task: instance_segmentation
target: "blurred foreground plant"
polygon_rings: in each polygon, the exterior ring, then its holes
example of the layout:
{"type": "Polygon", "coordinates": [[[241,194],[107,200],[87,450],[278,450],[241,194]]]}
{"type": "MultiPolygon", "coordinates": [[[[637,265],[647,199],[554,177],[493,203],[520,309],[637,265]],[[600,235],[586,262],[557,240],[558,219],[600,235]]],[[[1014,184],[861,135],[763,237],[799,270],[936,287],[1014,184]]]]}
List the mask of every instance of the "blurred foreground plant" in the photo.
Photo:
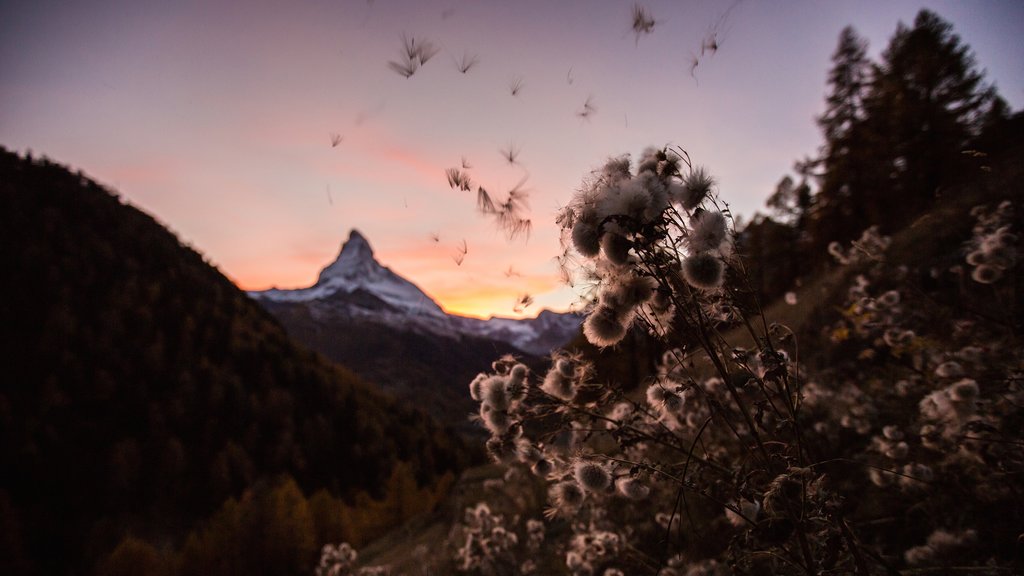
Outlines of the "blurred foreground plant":
{"type": "MultiPolygon", "coordinates": [[[[736,254],[728,207],[717,199],[714,179],[682,150],[651,149],[634,166],[628,157],[613,158],[591,175],[558,218],[566,251],[561,256],[564,280],[584,287],[590,305],[583,334],[596,347],[615,347],[636,325],[644,328],[665,347],[657,373],[641,395],[628,393],[615,384],[595,381],[593,368],[579,355],[555,352],[550,369],[534,385],[526,366],[507,356],[470,383],[470,395],[480,403],[479,419],[491,434],[486,447],[496,462],[528,467],[548,484],[550,519],[565,518],[572,528],[557,549],[571,574],[821,574],[893,572],[896,564],[928,565],[928,559],[950,554],[975,541],[974,530],[944,530],[947,519],[929,518],[917,530],[934,530],[922,545],[867,543],[871,525],[858,515],[866,488],[895,484],[922,500],[933,481],[939,455],[923,452],[929,438],[957,441],[965,429],[998,430],[1004,418],[1021,418],[1020,404],[1010,399],[1001,402],[997,417],[974,420],[979,389],[961,373],[942,375],[942,388],[919,386],[920,411],[903,406],[893,422],[879,416],[897,404],[875,403],[873,386],[838,380],[834,387],[809,382],[799,367],[796,337],[787,327],[768,323],[746,279],[742,259],[736,254]]],[[[853,306],[835,333],[844,339],[873,332],[896,352],[914,347],[915,331],[899,321],[900,293],[891,290],[872,300],[869,309],[853,306]]],[[[890,241],[871,230],[847,253],[837,246],[829,250],[846,265],[880,263],[890,241]]],[[[1001,481],[1020,476],[1019,435],[998,445],[999,465],[1013,469],[1001,481]]],[[[987,225],[1003,244],[1015,239],[1006,227],[987,225]]],[[[1013,268],[1013,251],[1003,250],[1000,271],[1013,268]]],[[[1003,490],[1000,501],[1020,503],[1020,498],[1003,490]]],[[[863,291],[869,281],[860,279],[853,290],[863,291]]],[[[992,573],[1006,573],[991,563],[992,573]]]]}

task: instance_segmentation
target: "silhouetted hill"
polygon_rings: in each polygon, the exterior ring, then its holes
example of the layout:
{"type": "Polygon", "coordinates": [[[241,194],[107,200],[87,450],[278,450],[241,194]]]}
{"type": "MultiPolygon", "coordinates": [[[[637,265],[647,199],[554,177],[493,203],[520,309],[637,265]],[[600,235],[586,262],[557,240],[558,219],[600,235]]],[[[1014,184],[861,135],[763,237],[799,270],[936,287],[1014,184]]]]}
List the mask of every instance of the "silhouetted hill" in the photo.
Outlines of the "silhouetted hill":
{"type": "Polygon", "coordinates": [[[507,343],[471,336],[447,336],[400,329],[368,319],[353,318],[326,302],[318,303],[261,301],[263,305],[282,323],[292,337],[329,358],[345,364],[363,378],[377,384],[385,391],[419,406],[441,421],[464,431],[483,429],[470,422],[469,416],[478,409],[468,392],[468,383],[480,372],[490,370],[493,362],[505,354],[513,354],[531,365],[539,365],[540,359],[526,354],[507,343]]]}
{"type": "Polygon", "coordinates": [[[160,224],[92,181],[51,162],[24,159],[0,148],[0,265],[7,272],[0,293],[0,343],[5,357],[0,403],[0,573],[86,573],[127,534],[175,547],[200,519],[208,517],[226,500],[240,497],[263,480],[287,474],[307,494],[319,489],[350,500],[361,492],[380,497],[398,462],[405,461],[419,485],[427,485],[464,464],[462,445],[425,415],[373,390],[348,371],[293,343],[271,316],[160,224]]]}

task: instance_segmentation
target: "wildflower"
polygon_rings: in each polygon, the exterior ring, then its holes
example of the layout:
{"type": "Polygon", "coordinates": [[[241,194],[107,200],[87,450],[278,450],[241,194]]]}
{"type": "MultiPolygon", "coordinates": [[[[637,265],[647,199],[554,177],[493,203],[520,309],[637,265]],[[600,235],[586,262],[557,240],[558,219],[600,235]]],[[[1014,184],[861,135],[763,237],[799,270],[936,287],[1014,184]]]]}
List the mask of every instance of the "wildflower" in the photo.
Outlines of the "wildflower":
{"type": "Polygon", "coordinates": [[[484,373],[480,373],[472,380],[469,386],[470,394],[471,398],[476,401],[481,401],[481,394],[482,382],[490,376],[484,373]]]}
{"type": "Polygon", "coordinates": [[[585,497],[584,492],[574,480],[567,480],[554,485],[551,489],[549,495],[555,506],[558,512],[571,512],[576,510],[582,503],[585,497]]]}
{"type": "Polygon", "coordinates": [[[882,294],[878,299],[878,303],[885,307],[890,308],[895,306],[899,304],[900,300],[900,293],[895,290],[890,290],[882,294]]]}
{"type": "Polygon", "coordinates": [[[499,375],[494,375],[483,381],[480,385],[480,397],[483,404],[491,407],[497,410],[506,410],[509,406],[509,397],[507,387],[508,383],[508,379],[499,375]]]}
{"type": "Polygon", "coordinates": [[[538,477],[545,478],[553,471],[554,467],[550,460],[546,458],[541,458],[535,462],[531,468],[532,472],[538,477]]]}
{"type": "Polygon", "coordinates": [[[691,171],[684,181],[684,196],[679,200],[685,209],[692,210],[697,207],[710,192],[714,184],[714,180],[706,170],[702,167],[697,167],[691,171]]]}
{"type": "Polygon", "coordinates": [[[610,475],[604,466],[591,461],[579,460],[574,466],[574,477],[582,488],[588,492],[600,492],[606,489],[609,485],[611,481],[610,475]]]}
{"type": "Polygon", "coordinates": [[[635,478],[625,476],[615,479],[615,486],[618,493],[630,500],[641,500],[647,497],[650,492],[650,487],[635,478]]]}
{"type": "Polygon", "coordinates": [[[902,431],[896,426],[892,425],[888,425],[883,428],[883,434],[886,439],[899,441],[903,439],[904,435],[902,431]]]}
{"type": "Polygon", "coordinates": [[[734,526],[741,527],[750,522],[756,521],[757,516],[761,509],[758,503],[745,500],[742,500],[734,507],[739,509],[739,514],[731,508],[725,508],[726,519],[734,526]]]}
{"type": "Polygon", "coordinates": [[[976,381],[968,378],[964,378],[951,385],[948,389],[949,395],[952,400],[956,402],[967,402],[975,400],[979,394],[979,388],[976,381]]]}
{"type": "Polygon", "coordinates": [[[598,347],[605,347],[615,345],[624,338],[627,332],[628,323],[623,321],[622,315],[617,311],[609,306],[599,305],[587,318],[584,323],[583,332],[588,341],[598,347]]]}
{"type": "Polygon", "coordinates": [[[492,435],[501,435],[508,431],[511,424],[511,420],[508,414],[505,410],[495,409],[487,404],[481,404],[480,412],[480,416],[485,426],[492,435]]]}
{"type": "Polygon", "coordinates": [[[996,282],[1002,278],[1002,272],[999,268],[985,264],[983,264],[975,268],[970,277],[975,281],[984,284],[991,284],[996,282]]]}
{"type": "Polygon", "coordinates": [[[727,239],[727,231],[726,220],[722,212],[700,211],[690,220],[692,228],[687,240],[692,251],[698,253],[716,250],[727,239]]]}
{"type": "Polygon", "coordinates": [[[615,232],[606,232],[601,238],[600,242],[601,248],[607,259],[614,264],[621,266],[625,265],[629,263],[629,254],[632,244],[629,240],[620,234],[615,232]]]}
{"type": "Polygon", "coordinates": [[[893,460],[901,460],[907,457],[909,450],[909,445],[905,442],[901,441],[891,446],[884,451],[885,456],[893,460]]]}
{"type": "Polygon", "coordinates": [[[548,394],[565,401],[570,401],[576,396],[576,389],[572,378],[566,375],[564,369],[559,369],[560,364],[564,368],[565,364],[556,361],[555,366],[548,372],[540,388],[548,394]]]}
{"type": "Polygon", "coordinates": [[[511,463],[517,461],[517,449],[515,441],[506,434],[501,436],[493,436],[487,440],[485,446],[488,453],[496,463],[511,463]]]}
{"type": "Polygon", "coordinates": [[[798,302],[798,298],[795,292],[790,291],[785,294],[784,301],[789,305],[796,305],[798,302]]]}
{"type": "Polygon", "coordinates": [[[572,240],[574,248],[583,256],[589,258],[596,257],[600,251],[600,237],[597,226],[591,221],[582,219],[578,219],[575,223],[572,229],[572,240]]]}
{"type": "Polygon", "coordinates": [[[962,366],[958,363],[954,361],[947,361],[939,365],[935,370],[936,375],[943,378],[951,378],[961,376],[963,372],[962,366]]]}
{"type": "Polygon", "coordinates": [[[684,261],[682,269],[684,278],[690,285],[703,290],[711,290],[721,285],[724,279],[724,266],[721,260],[707,253],[701,253],[689,257],[684,261]]]}

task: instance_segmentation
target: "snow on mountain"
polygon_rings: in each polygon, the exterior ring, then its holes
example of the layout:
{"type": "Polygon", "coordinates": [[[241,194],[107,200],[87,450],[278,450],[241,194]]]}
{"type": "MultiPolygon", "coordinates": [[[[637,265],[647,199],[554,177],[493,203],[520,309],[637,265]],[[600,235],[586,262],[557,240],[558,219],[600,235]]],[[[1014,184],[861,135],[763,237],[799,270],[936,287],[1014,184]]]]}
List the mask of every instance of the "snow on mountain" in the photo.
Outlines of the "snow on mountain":
{"type": "Polygon", "coordinates": [[[568,342],[579,329],[581,318],[576,315],[543,311],[534,319],[493,318],[486,320],[446,314],[440,306],[414,284],[377,262],[370,244],[362,234],[353,229],[334,262],[323,268],[314,286],[298,289],[273,289],[249,292],[253,298],[271,306],[278,304],[308,304],[312,315],[327,318],[349,317],[370,320],[399,329],[432,333],[450,337],[469,335],[506,342],[526,352],[542,355],[568,342]]]}
{"type": "Polygon", "coordinates": [[[358,230],[353,229],[335,261],[321,270],[317,281],[312,287],[292,290],[271,289],[266,291],[249,293],[258,299],[283,302],[313,301],[329,297],[337,293],[350,294],[360,290],[370,293],[403,312],[416,315],[423,314],[439,317],[446,315],[442,309],[415,285],[378,263],[368,242],[358,230]]]}

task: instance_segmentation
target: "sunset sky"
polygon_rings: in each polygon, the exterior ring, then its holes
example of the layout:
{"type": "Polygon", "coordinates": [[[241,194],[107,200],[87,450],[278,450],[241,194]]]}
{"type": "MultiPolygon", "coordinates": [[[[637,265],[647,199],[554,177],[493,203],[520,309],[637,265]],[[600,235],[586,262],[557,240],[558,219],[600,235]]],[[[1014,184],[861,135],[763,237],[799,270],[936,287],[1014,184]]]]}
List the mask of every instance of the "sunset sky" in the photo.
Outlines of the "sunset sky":
{"type": "Polygon", "coordinates": [[[901,20],[909,24],[922,6],[935,10],[973,50],[979,65],[1015,111],[1024,106],[1024,1],[644,1],[656,23],[651,33],[638,37],[630,30],[633,2],[532,0],[265,2],[0,0],[0,146],[46,156],[87,173],[161,221],[245,289],[309,287],[354,227],[370,240],[381,263],[416,283],[450,312],[512,316],[516,297],[527,292],[537,300],[525,313],[567,308],[577,297],[560,283],[554,258],[560,251],[554,212],[567,202],[585,174],[612,155],[640,153],[647,146],[679,145],[717,176],[721,197],[743,216],[750,218],[797,159],[815,153],[822,139],[813,118],[822,111],[826,75],[840,30],[849,23],[869,42],[869,54],[876,59],[901,20]],[[528,241],[509,241],[476,211],[473,195],[448,188],[444,169],[459,166],[465,157],[475,181],[501,192],[527,177],[534,230],[528,241]],[[441,50],[409,79],[396,74],[386,63],[399,59],[402,34],[434,43],[441,50]],[[499,152],[512,146],[520,151],[517,165],[509,165],[499,152]],[[478,64],[462,75],[455,64],[462,58],[478,58],[478,64]],[[701,45],[714,36],[720,48],[701,57],[701,45]],[[464,240],[468,251],[461,266],[454,260],[464,240]],[[589,98],[595,110],[588,119],[579,116],[589,98]],[[332,132],[342,139],[332,148],[332,132]]]}

